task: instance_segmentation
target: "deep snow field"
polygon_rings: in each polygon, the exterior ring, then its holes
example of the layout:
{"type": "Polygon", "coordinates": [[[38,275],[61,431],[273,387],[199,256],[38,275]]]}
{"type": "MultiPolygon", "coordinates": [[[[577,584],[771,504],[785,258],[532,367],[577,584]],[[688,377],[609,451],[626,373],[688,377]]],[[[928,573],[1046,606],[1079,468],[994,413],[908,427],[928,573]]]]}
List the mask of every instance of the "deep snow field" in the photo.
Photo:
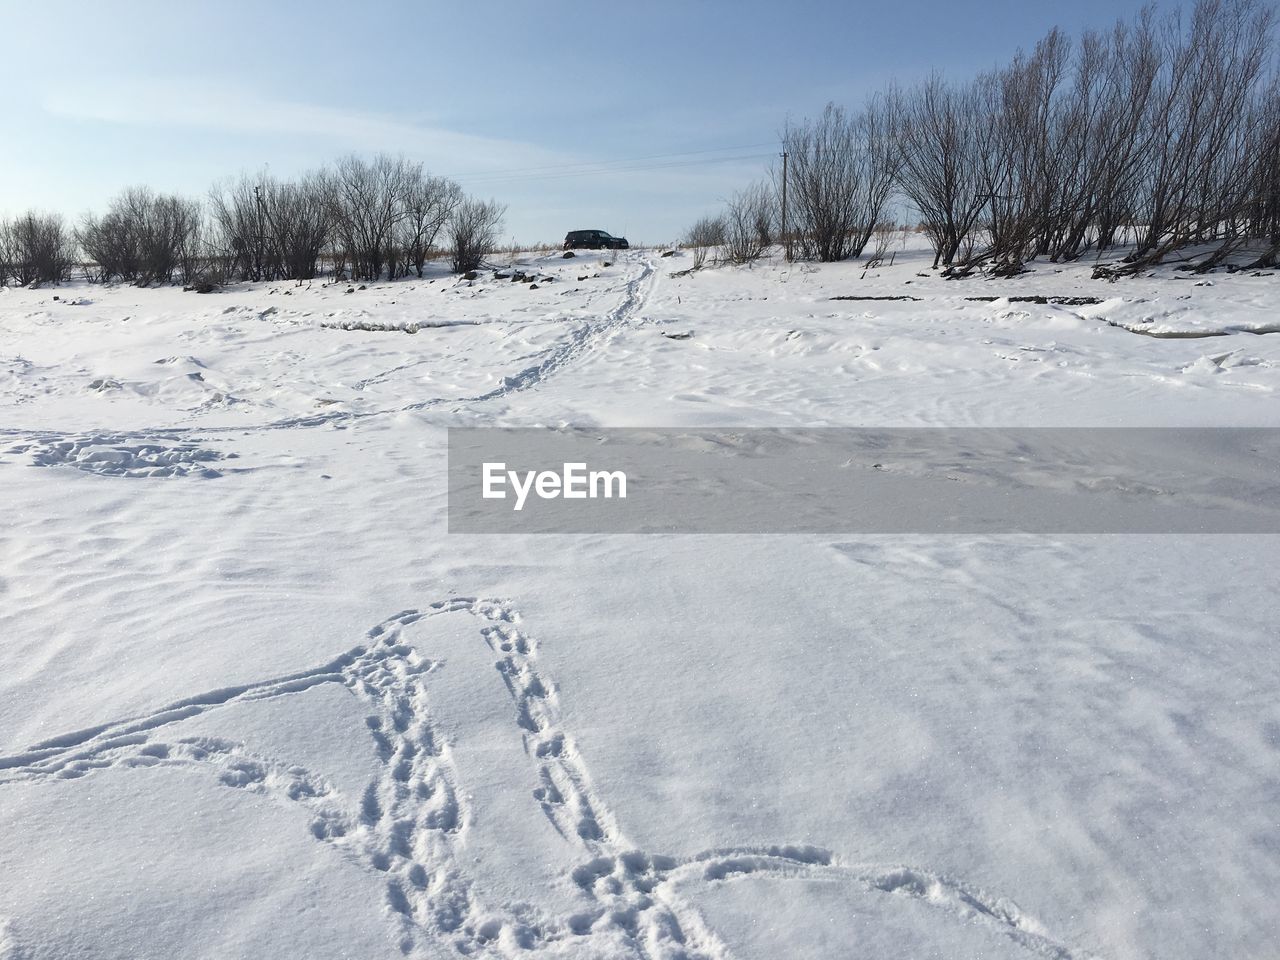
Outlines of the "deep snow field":
{"type": "Polygon", "coordinates": [[[463,536],[446,532],[445,442],[447,426],[1280,426],[1280,337],[1254,334],[1280,324],[1280,276],[1161,274],[1112,284],[1089,280],[1091,265],[1043,266],[1018,279],[942,281],[917,249],[888,267],[770,263],[674,276],[691,258],[639,251],[525,258],[518,266],[552,283],[430,276],[355,289],[321,282],[233,286],[211,295],[76,284],[0,295],[0,960],[396,957],[907,958],[1274,958],[1280,955],[1280,601],[1276,536],[463,536]],[[1093,306],[1013,301],[1032,295],[1103,298],[1093,306]]]}

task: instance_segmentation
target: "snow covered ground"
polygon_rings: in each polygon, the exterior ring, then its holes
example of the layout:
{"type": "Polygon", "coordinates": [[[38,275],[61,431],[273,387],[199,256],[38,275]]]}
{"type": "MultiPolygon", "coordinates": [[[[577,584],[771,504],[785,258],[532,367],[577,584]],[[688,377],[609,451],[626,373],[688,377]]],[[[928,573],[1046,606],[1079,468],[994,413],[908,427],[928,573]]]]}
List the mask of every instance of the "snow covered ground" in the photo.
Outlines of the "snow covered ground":
{"type": "Polygon", "coordinates": [[[357,288],[321,283],[236,286],[214,294],[83,286],[0,292],[0,958],[452,957],[871,958],[1268,958],[1280,955],[1280,658],[1275,536],[586,536],[465,537],[446,533],[445,440],[448,426],[1280,426],[1280,341],[1275,277],[1161,275],[1111,284],[1089,280],[1090,265],[1046,266],[1015,280],[945,282],[912,250],[884,269],[773,263],[671,276],[691,260],[641,250],[523,261],[538,284],[441,276],[357,288]]]}

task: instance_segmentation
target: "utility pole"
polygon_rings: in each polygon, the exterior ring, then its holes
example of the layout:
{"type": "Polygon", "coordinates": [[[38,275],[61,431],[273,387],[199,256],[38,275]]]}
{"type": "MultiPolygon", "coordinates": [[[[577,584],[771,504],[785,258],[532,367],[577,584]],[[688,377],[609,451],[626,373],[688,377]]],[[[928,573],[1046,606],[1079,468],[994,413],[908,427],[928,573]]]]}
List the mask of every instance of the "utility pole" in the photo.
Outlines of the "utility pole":
{"type": "Polygon", "coordinates": [[[789,263],[792,259],[790,241],[788,233],[787,220],[787,191],[788,169],[788,153],[784,147],[782,155],[783,165],[782,174],[781,209],[781,229],[786,259],[789,263]]]}
{"type": "Polygon", "coordinates": [[[266,225],[266,205],[262,193],[261,185],[255,185],[254,192],[258,232],[256,239],[256,247],[254,253],[255,261],[254,265],[255,271],[258,275],[257,279],[264,279],[263,275],[265,271],[266,225]]]}

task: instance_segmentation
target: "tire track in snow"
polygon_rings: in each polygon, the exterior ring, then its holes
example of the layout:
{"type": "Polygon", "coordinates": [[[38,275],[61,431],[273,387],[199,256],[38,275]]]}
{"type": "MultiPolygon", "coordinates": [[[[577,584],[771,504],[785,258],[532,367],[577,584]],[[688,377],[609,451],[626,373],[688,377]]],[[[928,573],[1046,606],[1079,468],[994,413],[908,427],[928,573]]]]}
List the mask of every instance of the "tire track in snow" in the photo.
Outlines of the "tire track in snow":
{"type": "Polygon", "coordinates": [[[846,884],[852,896],[883,894],[917,901],[962,921],[981,923],[1034,955],[1054,960],[1089,960],[1093,956],[1050,937],[1042,925],[1012,902],[946,876],[903,865],[847,864],[822,847],[774,845],[717,849],[682,858],[647,853],[631,845],[599,793],[561,715],[555,685],[538,669],[536,640],[520,628],[520,614],[503,601],[455,597],[394,615],[368,630],[363,643],[310,670],[198,694],[145,714],[73,732],[38,743],[23,753],[0,758],[0,784],[77,779],[99,770],[168,767],[214,772],[220,784],[304,808],[314,839],[334,846],[363,868],[385,877],[385,910],[396,925],[397,946],[408,956],[441,955],[445,945],[466,956],[511,957],[561,948],[658,960],[729,960],[732,952],[681,893],[691,885],[728,883],[750,877],[817,880],[846,884]],[[584,859],[569,875],[582,897],[582,907],[564,917],[546,917],[527,905],[488,904],[462,866],[456,848],[472,825],[449,744],[436,733],[429,712],[427,679],[440,665],[402,641],[402,630],[429,616],[465,613],[481,621],[480,635],[495,657],[538,784],[531,796],[555,829],[584,859]],[[325,778],[299,767],[254,754],[242,744],[206,736],[161,740],[159,735],[173,723],[230,705],[271,699],[330,683],[340,683],[368,708],[365,722],[380,764],[359,798],[342,797],[325,778]]]}

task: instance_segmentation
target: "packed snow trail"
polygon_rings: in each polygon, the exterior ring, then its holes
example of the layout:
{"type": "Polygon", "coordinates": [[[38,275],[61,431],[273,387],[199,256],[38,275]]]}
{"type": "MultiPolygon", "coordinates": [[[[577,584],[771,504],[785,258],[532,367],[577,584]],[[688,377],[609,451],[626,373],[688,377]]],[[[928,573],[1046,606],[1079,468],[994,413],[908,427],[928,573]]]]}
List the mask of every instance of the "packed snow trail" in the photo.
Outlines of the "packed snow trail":
{"type": "Polygon", "coordinates": [[[624,283],[622,301],[597,321],[584,323],[566,338],[549,349],[533,364],[511,377],[506,377],[500,385],[487,393],[457,401],[433,400],[409,405],[406,409],[418,409],[450,402],[480,403],[503,398],[541,385],[561,370],[587,354],[601,341],[628,322],[642,307],[652,294],[652,287],[658,275],[650,258],[645,258],[641,263],[641,273],[624,283]]]}
{"type": "Polygon", "coordinates": [[[370,629],[362,643],[312,669],[190,696],[152,712],[57,736],[0,760],[0,784],[75,780],[105,769],[166,767],[209,770],[221,784],[305,809],[311,836],[385,878],[385,908],[395,925],[396,944],[405,956],[514,956],[566,946],[595,955],[624,955],[653,960],[728,960],[732,953],[681,892],[696,883],[724,883],[747,877],[821,880],[846,884],[850,895],[885,894],[922,902],[962,922],[982,923],[1034,955],[1057,960],[1086,960],[1093,956],[1054,939],[1015,903],[930,871],[906,866],[847,863],[830,851],[809,845],[755,845],[711,850],[680,859],[635,849],[595,788],[573,738],[562,723],[556,686],[538,669],[536,641],[521,628],[519,613],[503,601],[454,597],[397,613],[370,629]],[[433,616],[463,613],[481,620],[480,635],[494,655],[539,784],[532,796],[556,830],[584,859],[570,874],[583,899],[583,907],[566,917],[545,917],[529,906],[488,903],[461,864],[457,846],[472,824],[450,745],[439,733],[429,712],[428,679],[443,664],[424,657],[401,637],[404,628],[433,616]],[[329,683],[340,684],[363,703],[380,770],[358,799],[343,797],[324,776],[287,762],[255,754],[240,743],[204,735],[159,739],[165,727],[224,707],[287,696],[329,683]]]}
{"type": "MultiPolygon", "coordinates": [[[[393,408],[369,411],[331,411],[255,424],[240,424],[198,427],[169,427],[120,431],[53,431],[0,427],[0,436],[19,441],[0,453],[30,453],[35,466],[67,462],[91,471],[126,476],[162,475],[145,469],[96,469],[83,467],[73,453],[86,447],[111,448],[116,452],[99,454],[98,463],[131,461],[139,444],[163,463],[172,458],[189,459],[182,441],[193,436],[233,434],[325,426],[453,405],[481,404],[510,397],[541,386],[588,355],[611,334],[626,326],[641,310],[652,295],[659,274],[650,255],[637,259],[639,270],[622,284],[619,303],[595,317],[585,320],[533,358],[533,362],[512,375],[503,377],[497,387],[479,394],[454,397],[435,397],[406,403],[393,408]]],[[[202,451],[206,459],[218,458],[217,452],[202,451]]],[[[187,471],[177,470],[163,475],[176,475],[187,471]]]]}

